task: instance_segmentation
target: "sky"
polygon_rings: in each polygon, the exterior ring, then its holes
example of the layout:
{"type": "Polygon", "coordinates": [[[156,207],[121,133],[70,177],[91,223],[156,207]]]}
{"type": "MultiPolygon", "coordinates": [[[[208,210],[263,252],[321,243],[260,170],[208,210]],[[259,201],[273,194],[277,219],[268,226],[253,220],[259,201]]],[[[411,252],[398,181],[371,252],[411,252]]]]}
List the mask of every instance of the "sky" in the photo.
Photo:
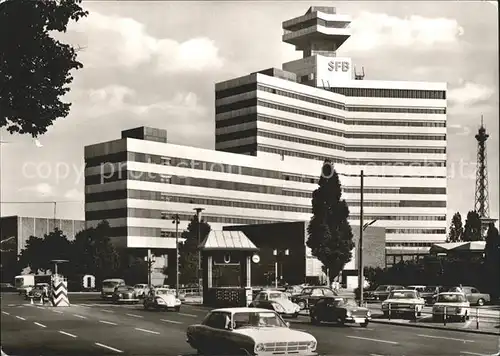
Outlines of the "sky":
{"type": "Polygon", "coordinates": [[[84,219],[83,146],[119,138],[121,130],[144,125],[167,129],[170,143],[214,149],[214,83],[272,67],[281,68],[281,63],[301,58],[292,45],[281,42],[282,21],[304,14],[310,6],[337,6],[337,13],[352,15],[351,38],[338,50],[338,56],[351,57],[357,68],[364,67],[367,79],[448,82],[448,221],[456,210],[464,216],[473,209],[477,145],[474,137],[483,114],[485,125],[491,136],[488,141],[488,159],[490,216],[498,217],[499,213],[498,10],[495,3],[486,1],[382,2],[221,1],[185,2],[163,1],[83,1],[83,7],[90,12],[88,17],[70,25],[67,34],[58,35],[59,40],[79,46],[78,57],[85,67],[75,72],[71,90],[64,100],[73,104],[67,118],[57,120],[47,133],[34,140],[28,136],[11,135],[3,129],[1,133],[1,202],[35,201],[39,204],[23,204],[1,203],[1,216],[13,215],[53,217],[54,206],[42,202],[57,201],[57,218],[84,219]]]}

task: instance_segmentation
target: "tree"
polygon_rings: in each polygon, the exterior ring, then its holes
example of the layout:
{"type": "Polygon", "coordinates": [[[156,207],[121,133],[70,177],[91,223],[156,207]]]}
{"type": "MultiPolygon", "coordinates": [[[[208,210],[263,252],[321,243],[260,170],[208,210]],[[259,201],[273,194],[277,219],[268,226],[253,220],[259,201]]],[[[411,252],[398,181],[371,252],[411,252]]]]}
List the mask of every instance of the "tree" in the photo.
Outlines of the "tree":
{"type": "Polygon", "coordinates": [[[447,242],[458,242],[462,241],[464,232],[461,216],[459,212],[457,212],[453,215],[451,223],[447,240],[447,242]]]}
{"type": "Polygon", "coordinates": [[[76,60],[76,49],[70,45],[62,43],[51,36],[52,31],[65,32],[70,20],[76,21],[89,14],[80,7],[81,0],[7,0],[0,3],[0,33],[4,34],[0,38],[0,127],[6,127],[10,133],[30,134],[35,137],[46,132],[48,127],[59,117],[67,117],[71,104],[61,102],[60,98],[70,90],[68,86],[73,80],[70,70],[83,68],[82,64],[76,60]]]}
{"type": "Polygon", "coordinates": [[[192,219],[188,225],[186,230],[182,232],[181,237],[185,241],[179,245],[179,270],[180,274],[179,279],[180,284],[198,283],[196,272],[198,264],[198,253],[199,249],[198,236],[198,226],[200,233],[200,243],[207,237],[211,230],[210,225],[202,219],[199,224],[197,215],[194,215],[192,219]]]}
{"type": "Polygon", "coordinates": [[[487,283],[484,283],[489,286],[489,293],[496,297],[500,296],[500,283],[497,281],[500,281],[500,237],[499,232],[496,228],[493,223],[490,222],[486,237],[486,243],[484,252],[485,256],[484,267],[485,265],[485,276],[487,283]]]}
{"type": "Polygon", "coordinates": [[[90,274],[96,276],[96,284],[109,277],[116,277],[119,272],[120,266],[120,256],[110,240],[110,224],[106,221],[102,221],[94,228],[85,229],[77,233],[73,242],[73,255],[72,264],[75,269],[75,274],[79,275],[90,274]]]}
{"type": "Polygon", "coordinates": [[[463,241],[478,241],[482,240],[481,220],[477,212],[475,211],[469,211],[467,215],[464,231],[463,237],[463,241]]]}
{"type": "Polygon", "coordinates": [[[319,259],[323,264],[324,268],[328,269],[330,278],[330,282],[342,271],[346,263],[350,261],[352,257],[351,251],[355,247],[352,230],[348,221],[349,211],[347,204],[341,197],[341,187],[337,172],[333,169],[333,164],[330,160],[325,160],[322,170],[318,188],[313,192],[312,205],[313,216],[308,226],[308,235],[307,246],[311,249],[312,255],[319,259]]]}
{"type": "Polygon", "coordinates": [[[20,262],[20,267],[23,268],[29,266],[32,272],[38,272],[39,270],[43,272],[54,269],[54,264],[50,261],[55,260],[67,260],[71,254],[71,244],[70,242],[60,229],[56,228],[54,231],[44,235],[44,238],[30,236],[26,244],[26,248],[21,251],[20,262]]]}

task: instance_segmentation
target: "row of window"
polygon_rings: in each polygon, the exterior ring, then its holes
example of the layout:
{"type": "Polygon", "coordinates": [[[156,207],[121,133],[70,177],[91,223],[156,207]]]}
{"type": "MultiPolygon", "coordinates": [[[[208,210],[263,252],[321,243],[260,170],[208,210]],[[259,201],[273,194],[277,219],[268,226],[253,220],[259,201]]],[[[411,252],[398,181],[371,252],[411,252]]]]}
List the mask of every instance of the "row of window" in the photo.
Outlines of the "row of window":
{"type": "MultiPolygon", "coordinates": [[[[445,148],[425,148],[403,147],[383,147],[355,146],[347,146],[343,144],[330,143],[330,142],[294,136],[261,130],[255,129],[247,129],[249,130],[238,131],[225,134],[220,134],[216,136],[216,143],[236,140],[238,139],[257,136],[297,143],[349,152],[372,152],[405,153],[416,153],[439,154],[447,153],[445,148]]],[[[402,135],[397,136],[406,137],[403,139],[416,140],[434,139],[434,136],[402,135]]],[[[382,136],[382,139],[393,138],[397,135],[375,135],[367,134],[366,136],[382,136]]]]}
{"type": "Polygon", "coordinates": [[[363,88],[334,88],[330,87],[325,89],[341,95],[352,97],[365,97],[388,98],[420,99],[435,99],[446,100],[446,91],[430,90],[395,89],[385,89],[363,88]]]}
{"type": "MultiPolygon", "coordinates": [[[[232,126],[250,122],[260,121],[287,127],[296,128],[313,132],[323,133],[334,136],[344,137],[344,131],[309,125],[292,121],[280,119],[268,116],[254,114],[250,114],[216,121],[216,128],[220,128],[232,126]]],[[[346,120],[343,122],[347,125],[383,126],[385,127],[389,126],[418,127],[446,127],[446,122],[442,121],[438,122],[399,121],[379,120],[346,120]]]]}
{"type": "MultiPolygon", "coordinates": [[[[272,88],[261,85],[257,85],[257,90],[265,91],[270,93],[295,99],[311,103],[343,110],[356,112],[360,111],[377,112],[395,112],[418,113],[441,114],[446,114],[446,108],[419,108],[409,107],[403,108],[385,107],[373,106],[375,107],[348,106],[343,103],[318,98],[279,89],[272,88]]],[[[365,94],[375,93],[375,89],[355,89],[345,88],[353,93],[358,90],[365,94]]],[[[401,90],[400,95],[410,95],[411,90],[401,90]]],[[[385,89],[376,89],[378,90],[382,91],[385,89]]]]}
{"type": "MultiPolygon", "coordinates": [[[[400,221],[404,221],[408,220],[411,221],[446,221],[446,216],[432,215],[434,216],[404,215],[395,216],[391,215],[389,216],[371,215],[363,215],[364,220],[379,220],[400,221]]],[[[351,215],[349,219],[356,220],[360,220],[360,215],[351,215]]]]}
{"type": "Polygon", "coordinates": [[[436,243],[432,242],[386,242],[386,247],[430,247],[434,245],[436,243]]]}
{"type": "Polygon", "coordinates": [[[386,229],[386,233],[409,234],[446,234],[446,229],[428,229],[408,228],[400,228],[398,229],[386,229]]]}
{"type": "MultiPolygon", "coordinates": [[[[446,167],[446,161],[407,161],[391,160],[389,161],[372,159],[374,160],[348,160],[332,157],[327,157],[334,163],[342,163],[352,165],[384,166],[401,167],[407,166],[414,167],[446,167]]],[[[324,161],[325,157],[324,155],[313,154],[297,150],[286,149],[263,145],[258,145],[258,151],[276,154],[315,160],[324,161]]],[[[398,175],[395,177],[411,177],[406,175],[398,175]]],[[[387,175],[379,175],[376,177],[390,177],[387,175]]],[[[438,178],[436,175],[432,178],[438,178]]]]}
{"type": "Polygon", "coordinates": [[[294,32],[303,29],[318,25],[330,28],[346,28],[348,24],[348,23],[344,22],[334,21],[328,21],[318,18],[312,18],[314,19],[306,20],[306,21],[294,24],[286,28],[289,32],[294,32]]]}

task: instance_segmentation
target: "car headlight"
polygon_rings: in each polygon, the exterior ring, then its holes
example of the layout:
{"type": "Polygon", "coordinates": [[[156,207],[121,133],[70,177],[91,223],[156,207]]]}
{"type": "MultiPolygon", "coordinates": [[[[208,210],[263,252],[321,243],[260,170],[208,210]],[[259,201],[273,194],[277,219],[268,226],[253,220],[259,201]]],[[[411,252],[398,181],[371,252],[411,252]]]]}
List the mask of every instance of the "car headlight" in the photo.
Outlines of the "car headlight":
{"type": "Polygon", "coordinates": [[[346,314],[347,318],[348,317],[352,316],[352,312],[351,311],[347,311],[346,314]]]}
{"type": "Polygon", "coordinates": [[[387,309],[388,307],[388,303],[384,302],[382,304],[382,309],[387,309]]]}
{"type": "Polygon", "coordinates": [[[260,343],[256,344],[255,348],[255,352],[261,352],[265,351],[265,347],[263,343],[260,343]]]}
{"type": "Polygon", "coordinates": [[[314,340],[309,343],[308,348],[312,351],[314,351],[315,350],[317,346],[317,342],[314,340]]]}
{"type": "Polygon", "coordinates": [[[462,308],[461,307],[457,307],[455,311],[456,311],[457,314],[460,314],[462,312],[462,308]]]}
{"type": "Polygon", "coordinates": [[[165,304],[165,301],[162,299],[158,298],[157,300],[156,298],[156,302],[159,304],[165,304]]]}
{"type": "Polygon", "coordinates": [[[368,310],[366,315],[369,317],[371,316],[371,311],[368,310]]]}
{"type": "Polygon", "coordinates": [[[179,299],[177,299],[175,300],[176,304],[180,304],[181,302],[181,300],[179,299]]]}

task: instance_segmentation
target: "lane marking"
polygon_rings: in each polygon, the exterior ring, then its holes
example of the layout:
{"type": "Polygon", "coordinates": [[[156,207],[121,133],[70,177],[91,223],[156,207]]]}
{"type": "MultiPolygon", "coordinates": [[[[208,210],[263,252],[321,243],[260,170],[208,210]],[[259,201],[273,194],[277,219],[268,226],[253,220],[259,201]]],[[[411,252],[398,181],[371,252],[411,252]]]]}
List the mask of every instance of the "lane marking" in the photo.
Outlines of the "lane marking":
{"type": "Polygon", "coordinates": [[[396,345],[400,343],[392,341],[376,339],[368,338],[353,336],[347,336],[345,337],[351,338],[363,340],[378,342],[390,344],[396,345]]]}
{"type": "Polygon", "coordinates": [[[69,337],[77,338],[77,336],[63,331],[60,331],[58,332],[64,335],[71,336],[69,337]]]}
{"type": "Polygon", "coordinates": [[[495,355],[490,355],[477,353],[464,351],[461,351],[461,354],[475,355],[478,356],[493,356],[495,355]]]}
{"type": "Polygon", "coordinates": [[[62,311],[52,310],[54,313],[63,314],[63,312],[62,311]]]}
{"type": "Polygon", "coordinates": [[[197,317],[197,315],[185,313],[180,313],[180,312],[176,314],[190,317],[197,317]]]}
{"type": "Polygon", "coordinates": [[[21,320],[27,320],[25,318],[18,316],[14,316],[17,318],[21,320]]]}
{"type": "Polygon", "coordinates": [[[103,309],[101,311],[110,313],[114,313],[114,311],[103,309]]]}
{"type": "Polygon", "coordinates": [[[175,324],[184,324],[181,322],[172,320],[160,319],[161,321],[175,324]]]}
{"type": "Polygon", "coordinates": [[[37,322],[34,322],[34,324],[44,328],[46,328],[46,326],[37,322]]]}
{"type": "Polygon", "coordinates": [[[160,333],[158,332],[145,329],[139,328],[135,328],[135,330],[141,331],[143,332],[155,334],[159,335],[160,333]]]}
{"type": "Polygon", "coordinates": [[[417,334],[417,336],[422,337],[437,339],[442,339],[456,341],[465,342],[469,342],[473,343],[476,341],[472,340],[461,339],[448,337],[429,335],[421,334],[417,334]]]}
{"type": "Polygon", "coordinates": [[[143,316],[134,314],[125,314],[128,316],[139,318],[143,318],[143,316]]]}
{"type": "Polygon", "coordinates": [[[370,354],[370,356],[382,356],[384,355],[374,354],[370,354]]]}
{"type": "Polygon", "coordinates": [[[87,317],[81,315],[75,314],[73,314],[74,316],[82,319],[87,319],[87,317]]]}
{"type": "Polygon", "coordinates": [[[8,304],[9,308],[10,307],[16,306],[16,304],[8,304]]]}
{"type": "Polygon", "coordinates": [[[3,311],[1,312],[6,315],[10,315],[10,313],[3,311]]]}
{"type": "Polygon", "coordinates": [[[95,342],[97,343],[94,344],[103,348],[105,348],[118,353],[123,353],[123,351],[106,345],[99,343],[95,342]]]}
{"type": "Polygon", "coordinates": [[[36,308],[44,310],[47,309],[45,307],[41,307],[37,306],[36,308]]]}
{"type": "Polygon", "coordinates": [[[105,324],[113,325],[117,325],[117,324],[112,322],[100,320],[98,321],[105,324]]]}
{"type": "Polygon", "coordinates": [[[368,331],[372,331],[375,329],[371,328],[353,328],[353,330],[360,331],[366,331],[364,330],[368,331]]]}

